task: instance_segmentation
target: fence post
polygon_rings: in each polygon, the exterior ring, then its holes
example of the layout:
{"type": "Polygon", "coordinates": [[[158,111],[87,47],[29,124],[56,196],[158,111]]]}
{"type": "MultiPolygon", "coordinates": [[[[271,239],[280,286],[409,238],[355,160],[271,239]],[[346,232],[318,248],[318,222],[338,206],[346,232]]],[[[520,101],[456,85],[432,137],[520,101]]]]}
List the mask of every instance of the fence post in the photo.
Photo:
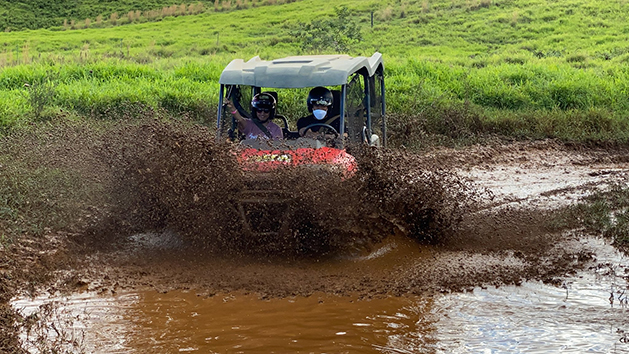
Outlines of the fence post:
{"type": "Polygon", "coordinates": [[[371,28],[373,28],[374,22],[374,13],[372,10],[370,14],[371,20],[371,28]]]}

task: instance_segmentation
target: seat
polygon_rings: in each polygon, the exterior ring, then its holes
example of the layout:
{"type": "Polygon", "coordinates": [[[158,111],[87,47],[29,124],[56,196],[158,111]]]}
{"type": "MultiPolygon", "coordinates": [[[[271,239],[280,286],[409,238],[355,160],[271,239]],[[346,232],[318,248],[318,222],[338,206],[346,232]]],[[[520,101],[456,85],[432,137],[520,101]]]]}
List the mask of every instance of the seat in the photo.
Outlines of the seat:
{"type": "Polygon", "coordinates": [[[341,90],[331,90],[333,97],[333,104],[330,108],[330,110],[328,114],[329,117],[339,116],[340,114],[341,90]]]}

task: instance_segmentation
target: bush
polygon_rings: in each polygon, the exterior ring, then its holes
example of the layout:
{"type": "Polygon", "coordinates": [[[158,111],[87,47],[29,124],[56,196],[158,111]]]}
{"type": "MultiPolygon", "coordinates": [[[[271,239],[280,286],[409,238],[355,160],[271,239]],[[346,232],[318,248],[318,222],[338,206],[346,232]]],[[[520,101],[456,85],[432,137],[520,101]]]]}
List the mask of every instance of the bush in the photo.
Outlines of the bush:
{"type": "Polygon", "coordinates": [[[29,83],[25,83],[24,86],[26,89],[26,97],[31,109],[35,121],[42,121],[44,116],[43,113],[46,107],[52,103],[56,96],[56,86],[51,79],[47,78],[36,80],[29,83]]]}
{"type": "Polygon", "coordinates": [[[336,17],[320,21],[315,21],[308,23],[299,22],[296,29],[292,30],[290,34],[296,38],[301,38],[301,49],[305,51],[320,52],[327,50],[332,50],[338,52],[347,52],[352,45],[359,42],[362,39],[361,28],[350,16],[351,15],[347,7],[341,7],[336,9],[336,17]]]}

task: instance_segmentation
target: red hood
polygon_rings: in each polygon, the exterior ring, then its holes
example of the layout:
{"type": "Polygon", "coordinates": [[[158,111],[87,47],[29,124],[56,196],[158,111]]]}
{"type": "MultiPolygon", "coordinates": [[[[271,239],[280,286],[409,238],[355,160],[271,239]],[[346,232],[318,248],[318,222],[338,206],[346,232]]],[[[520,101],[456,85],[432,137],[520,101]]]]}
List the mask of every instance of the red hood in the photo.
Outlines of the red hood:
{"type": "Polygon", "coordinates": [[[339,169],[345,177],[351,177],[355,172],[357,167],[355,158],[344,150],[327,147],[322,147],[318,148],[298,148],[294,150],[286,149],[288,150],[263,150],[252,148],[247,148],[238,152],[238,161],[243,170],[248,171],[268,171],[276,169],[283,166],[291,166],[312,165],[327,166],[339,169]]]}

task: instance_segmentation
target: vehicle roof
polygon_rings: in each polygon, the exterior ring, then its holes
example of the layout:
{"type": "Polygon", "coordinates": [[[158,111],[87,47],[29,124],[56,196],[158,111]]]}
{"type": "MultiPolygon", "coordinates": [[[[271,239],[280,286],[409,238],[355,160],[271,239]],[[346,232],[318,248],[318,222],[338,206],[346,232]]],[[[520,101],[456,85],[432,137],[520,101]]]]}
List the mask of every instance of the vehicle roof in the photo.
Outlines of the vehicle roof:
{"type": "Polygon", "coordinates": [[[382,54],[377,52],[370,57],[359,56],[354,58],[344,54],[328,55],[293,56],[267,61],[260,59],[259,55],[246,62],[242,59],[234,59],[229,63],[220,76],[219,83],[229,85],[243,85],[274,88],[301,88],[319,86],[334,86],[346,84],[350,75],[365,68],[371,77],[375,73],[379,66],[383,66],[382,54]]]}

